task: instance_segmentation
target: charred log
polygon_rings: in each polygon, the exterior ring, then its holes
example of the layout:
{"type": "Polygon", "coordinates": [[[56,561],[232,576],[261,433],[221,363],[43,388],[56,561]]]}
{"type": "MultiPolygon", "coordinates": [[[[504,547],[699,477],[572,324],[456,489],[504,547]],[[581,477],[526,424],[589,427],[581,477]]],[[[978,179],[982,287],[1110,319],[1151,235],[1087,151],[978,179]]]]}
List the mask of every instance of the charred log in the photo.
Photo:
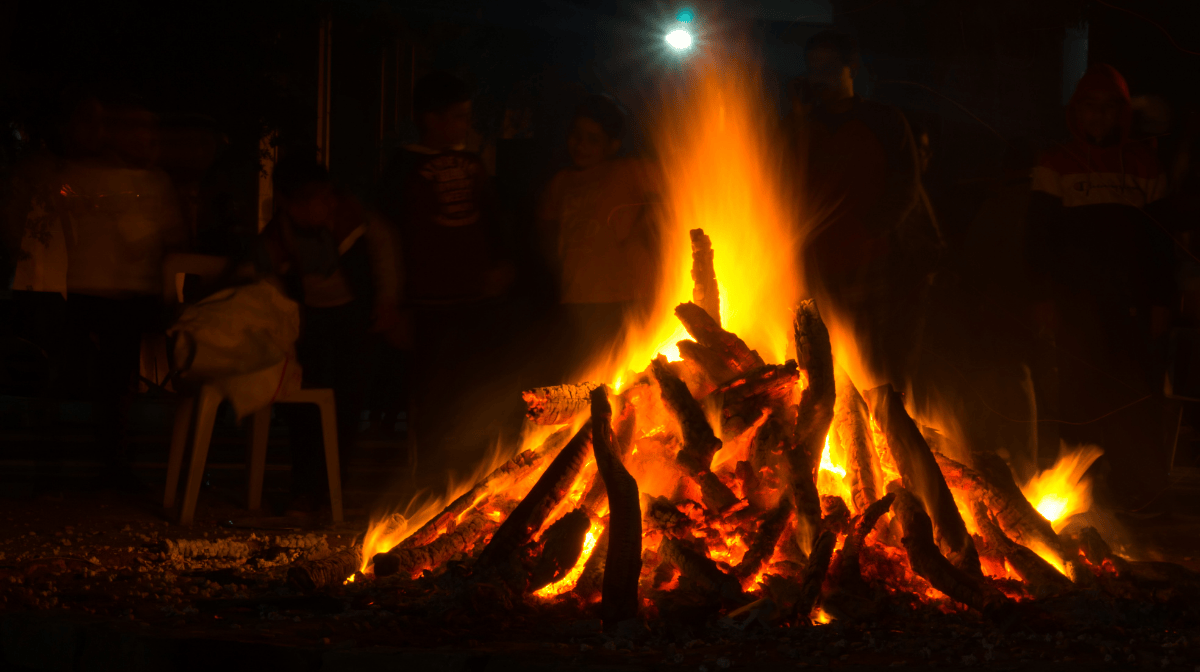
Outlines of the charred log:
{"type": "Polygon", "coordinates": [[[710,558],[675,539],[664,539],[659,548],[659,555],[663,560],[672,564],[685,576],[694,582],[704,590],[720,596],[723,603],[730,604],[743,602],[744,598],[741,586],[737,579],[722,571],[710,558]]]}
{"type": "MultiPolygon", "coordinates": [[[[511,477],[515,480],[537,468],[544,460],[557,454],[570,438],[570,428],[562,428],[547,438],[539,448],[522,452],[492,472],[464,494],[457,498],[440,513],[429,521],[389,552],[415,548],[431,543],[440,535],[453,529],[455,521],[487,494],[492,487],[504,477],[511,477]]],[[[387,576],[397,571],[398,565],[394,560],[380,557],[386,554],[380,553],[373,558],[375,575],[379,577],[387,576]]]]}
{"type": "Polygon", "coordinates": [[[688,302],[676,307],[675,314],[688,332],[697,343],[717,354],[730,369],[739,374],[747,372],[761,366],[765,363],[756,351],[752,350],[736,335],[722,329],[719,323],[703,308],[694,303],[688,302]]]}
{"type": "Polygon", "coordinates": [[[770,507],[764,504],[765,497],[762,491],[763,485],[758,473],[749,461],[742,460],[736,463],[734,473],[742,485],[744,495],[750,504],[749,510],[763,510],[770,507]]]}
{"type": "Polygon", "coordinates": [[[905,489],[919,498],[933,523],[938,543],[955,566],[978,578],[982,577],[978,553],[936,460],[916,425],[905,409],[901,396],[888,384],[867,392],[867,397],[876,422],[886,438],[891,454],[894,458],[905,489]]]}
{"type": "Polygon", "coordinates": [[[727,383],[713,392],[720,400],[723,437],[733,438],[741,435],[762,417],[763,412],[771,407],[787,402],[799,378],[798,367],[795,361],[791,360],[782,365],[765,365],[727,383]]]}
{"type": "Polygon", "coordinates": [[[864,511],[877,499],[880,492],[882,478],[878,468],[873,436],[869,428],[868,410],[865,402],[847,374],[839,369],[835,375],[836,395],[834,414],[835,419],[834,426],[841,444],[845,448],[848,482],[852,501],[857,511],[864,511]]]}
{"type": "Polygon", "coordinates": [[[580,383],[536,388],[522,392],[522,397],[527,405],[527,417],[537,424],[542,425],[564,424],[570,422],[579,414],[588,410],[590,392],[598,387],[599,383],[580,383]]]}
{"type": "Polygon", "coordinates": [[[701,395],[706,394],[720,385],[736,377],[737,373],[721,355],[711,349],[701,345],[695,341],[685,339],[676,343],[681,357],[705,382],[698,391],[701,395]]]}
{"type": "Polygon", "coordinates": [[[834,581],[838,589],[859,593],[866,585],[861,573],[861,551],[867,537],[876,526],[880,517],[890,509],[895,497],[895,493],[890,493],[875,501],[854,519],[852,530],[847,536],[841,549],[837,572],[834,581]]]}
{"type": "Polygon", "coordinates": [[[1030,549],[1011,540],[994,520],[985,505],[979,501],[973,503],[973,512],[976,524],[984,537],[1004,558],[1015,573],[1022,579],[1030,593],[1035,597],[1049,597],[1070,591],[1073,587],[1072,581],[1030,549]]]}
{"type": "Polygon", "coordinates": [[[585,562],[584,569],[572,591],[586,602],[594,602],[600,599],[602,595],[602,588],[605,564],[609,546],[609,533],[607,527],[601,534],[589,559],[585,562]]]}
{"type": "Polygon", "coordinates": [[[912,571],[955,601],[988,615],[1008,601],[997,591],[985,589],[982,581],[954,565],[942,555],[934,541],[933,524],[922,503],[911,493],[902,488],[897,490],[894,508],[903,532],[901,541],[906,551],[912,571]]]}
{"type": "Polygon", "coordinates": [[[734,569],[734,575],[742,582],[752,579],[766,561],[770,560],[782,534],[787,527],[792,514],[791,503],[785,499],[778,506],[763,517],[755,535],[741,561],[734,569]]]}
{"type": "Polygon", "coordinates": [[[722,444],[713,432],[699,404],[692,396],[686,385],[670,370],[664,357],[660,356],[651,363],[652,372],[659,383],[663,400],[680,425],[684,445],[675,459],[701,487],[706,506],[713,512],[724,511],[737,502],[737,498],[711,471],[712,459],[722,444]]]}
{"type": "Polygon", "coordinates": [[[791,491],[797,515],[797,540],[801,548],[807,551],[813,547],[820,528],[821,515],[820,502],[816,481],[820,458],[833,417],[836,396],[831,346],[828,331],[821,318],[814,300],[810,299],[801,302],[796,311],[794,321],[797,361],[799,368],[806,372],[807,384],[801,395],[797,412],[793,444],[787,454],[791,472],[791,491]]]}
{"type": "Polygon", "coordinates": [[[842,497],[834,495],[822,495],[821,499],[822,517],[822,529],[831,531],[838,535],[847,533],[850,527],[851,519],[849,508],[842,497]]]}
{"type": "Polygon", "coordinates": [[[496,531],[501,525],[480,512],[468,517],[452,531],[444,534],[425,546],[402,549],[398,547],[385,554],[377,554],[374,559],[376,576],[386,576],[398,573],[409,577],[417,575],[425,570],[437,568],[458,554],[469,551],[479,540],[496,531]]]}
{"type": "Polygon", "coordinates": [[[582,427],[548,467],[518,506],[504,521],[478,559],[477,566],[483,568],[494,566],[507,562],[518,548],[528,542],[544,523],[547,516],[568,492],[584,462],[592,441],[592,423],[587,423],[582,427]]]}
{"type": "Polygon", "coordinates": [[[612,631],[620,621],[635,617],[638,610],[638,584],[641,567],[641,547],[642,535],[640,502],[637,483],[621,463],[619,450],[614,441],[611,425],[611,409],[607,396],[607,389],[603,386],[593,391],[591,396],[592,408],[593,445],[597,468],[608,492],[610,515],[608,527],[609,537],[602,587],[601,619],[605,631],[612,631]]]}
{"type": "Polygon", "coordinates": [[[690,231],[692,255],[693,302],[707,312],[719,326],[720,322],[720,302],[719,289],[715,274],[713,259],[713,250],[710,239],[702,229],[697,228],[690,231]]]}
{"type": "MultiPolygon", "coordinates": [[[[744,490],[751,504],[762,511],[776,506],[780,496],[786,492],[785,481],[787,453],[791,450],[791,441],[794,428],[795,406],[789,406],[773,410],[756,432],[750,443],[749,450],[749,466],[757,483],[754,487],[744,490]]],[[[747,482],[743,479],[744,489],[747,482]]]]}
{"type": "Polygon", "coordinates": [[[821,589],[830,565],[836,541],[836,535],[828,531],[823,531],[817,539],[809,556],[808,561],[800,577],[800,590],[796,601],[793,607],[795,615],[806,620],[812,611],[821,593],[821,589]]]}
{"type": "Polygon", "coordinates": [[[692,527],[692,520],[681,511],[665,497],[647,497],[645,518],[651,529],[657,530],[669,536],[678,537],[686,535],[692,527]]]}
{"type": "Polygon", "coordinates": [[[339,586],[359,569],[362,559],[362,545],[354,542],[352,545],[322,559],[298,562],[289,567],[287,574],[287,584],[301,590],[310,591],[330,586],[339,586]]]}
{"type": "Polygon", "coordinates": [[[978,472],[939,453],[933,454],[948,484],[955,489],[966,491],[979,498],[994,516],[998,525],[1015,542],[1026,547],[1041,544],[1055,553],[1064,561],[1070,560],[1063,551],[1060,541],[1050,522],[1043,517],[1024,496],[1016,484],[1008,467],[1000,457],[993,454],[981,454],[976,456],[978,472]]]}
{"type": "Polygon", "coordinates": [[[578,508],[566,514],[547,529],[543,536],[544,540],[543,548],[531,574],[528,591],[534,592],[562,578],[576,565],[582,552],[587,533],[591,526],[591,520],[586,509],[578,508]]]}

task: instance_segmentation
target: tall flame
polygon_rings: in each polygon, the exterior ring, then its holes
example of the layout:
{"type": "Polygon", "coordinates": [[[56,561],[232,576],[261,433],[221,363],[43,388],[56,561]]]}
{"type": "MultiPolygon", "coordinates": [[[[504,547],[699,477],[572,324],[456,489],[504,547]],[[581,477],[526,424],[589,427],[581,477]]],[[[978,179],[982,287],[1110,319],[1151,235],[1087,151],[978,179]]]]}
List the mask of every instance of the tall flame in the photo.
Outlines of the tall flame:
{"type": "Polygon", "coordinates": [[[692,300],[690,229],[703,228],[713,243],[715,272],[720,285],[722,327],[736,333],[769,362],[787,360],[791,313],[801,289],[796,250],[798,219],[797,200],[790,197],[781,178],[782,154],[770,136],[774,121],[759,102],[764,99],[758,72],[745,64],[707,62],[697,53],[697,69],[689,85],[667,97],[657,128],[656,144],[660,157],[664,216],[659,225],[662,264],[656,303],[647,322],[631,325],[624,347],[590,371],[590,378],[617,382],[625,371],[641,371],[658,353],[679,360],[676,342],[689,337],[672,314],[676,304],[692,300]]]}
{"type": "Polygon", "coordinates": [[[1084,445],[1070,450],[1064,445],[1064,452],[1053,467],[1037,474],[1022,488],[1023,494],[1046,519],[1050,521],[1056,532],[1064,527],[1071,516],[1089,510],[1092,504],[1091,480],[1084,476],[1089,467],[1104,453],[1098,446],[1084,445]]]}

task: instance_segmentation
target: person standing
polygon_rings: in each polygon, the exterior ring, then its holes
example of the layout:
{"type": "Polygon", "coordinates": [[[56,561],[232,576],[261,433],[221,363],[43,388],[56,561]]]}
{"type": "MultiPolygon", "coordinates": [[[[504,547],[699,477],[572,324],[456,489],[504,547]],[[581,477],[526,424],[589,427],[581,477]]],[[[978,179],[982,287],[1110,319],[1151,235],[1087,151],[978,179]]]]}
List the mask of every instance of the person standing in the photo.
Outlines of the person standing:
{"type": "Polygon", "coordinates": [[[539,227],[550,258],[556,262],[560,280],[560,297],[573,335],[568,360],[579,366],[596,348],[616,345],[625,320],[637,301],[648,299],[654,290],[652,251],[653,236],[645,215],[651,204],[650,172],[636,159],[619,157],[625,121],[623,113],[611,99],[600,94],[587,97],[577,108],[568,140],[568,149],[573,165],[558,172],[549,183],[539,213],[539,227]]]}
{"type": "MultiPolygon", "coordinates": [[[[1058,388],[1057,401],[1061,434],[1064,442],[1098,444],[1107,452],[1099,468],[1112,470],[1107,489],[1119,505],[1134,506],[1148,498],[1163,484],[1169,467],[1163,427],[1163,367],[1155,347],[1170,325],[1174,293],[1172,244],[1152,210],[1167,193],[1167,179],[1150,145],[1130,139],[1132,112],[1128,87],[1120,73],[1108,64],[1094,64],[1080,81],[1065,111],[1071,139],[1044,153],[1033,170],[1028,218],[1028,259],[1035,296],[1035,319],[1043,333],[1052,334],[1057,352],[1058,388]]],[[[1060,446],[1039,446],[1043,468],[1050,465],[1060,446]]]]}
{"type": "Polygon", "coordinates": [[[477,390],[481,376],[489,372],[484,358],[494,349],[505,328],[496,301],[512,280],[512,267],[505,262],[505,244],[487,171],[477,154],[463,149],[472,123],[471,91],[464,81],[449,73],[435,72],[421,78],[414,87],[413,106],[421,141],[399,148],[381,177],[375,207],[396,233],[402,269],[397,295],[401,306],[401,323],[387,328],[390,333],[404,334],[411,327],[410,443],[424,459],[446,456],[445,449],[467,412],[460,408],[467,394],[477,390]]]}
{"type": "Polygon", "coordinates": [[[810,221],[803,262],[810,287],[823,289],[837,311],[853,326],[872,372],[901,387],[914,372],[919,346],[923,301],[941,241],[923,193],[917,145],[903,113],[894,107],[867,100],[855,93],[854,80],[859,67],[857,44],[849,35],[826,31],[811,37],[805,49],[808,77],[794,83],[793,113],[798,123],[796,152],[803,176],[803,209],[810,221]],[[919,255],[926,257],[915,271],[913,260],[919,255]]]}
{"type": "MultiPolygon", "coordinates": [[[[301,305],[301,332],[296,354],[303,369],[304,386],[333,389],[336,402],[339,445],[344,465],[354,450],[366,385],[367,363],[363,353],[371,326],[394,322],[394,260],[390,255],[391,243],[384,228],[350,196],[337,189],[324,167],[311,160],[285,159],[276,164],[272,178],[279,208],[261,234],[261,266],[284,279],[290,293],[301,305]]],[[[327,487],[320,423],[315,407],[294,404],[284,409],[289,419],[293,467],[292,500],[287,509],[290,514],[306,517],[315,513],[327,487]]]]}

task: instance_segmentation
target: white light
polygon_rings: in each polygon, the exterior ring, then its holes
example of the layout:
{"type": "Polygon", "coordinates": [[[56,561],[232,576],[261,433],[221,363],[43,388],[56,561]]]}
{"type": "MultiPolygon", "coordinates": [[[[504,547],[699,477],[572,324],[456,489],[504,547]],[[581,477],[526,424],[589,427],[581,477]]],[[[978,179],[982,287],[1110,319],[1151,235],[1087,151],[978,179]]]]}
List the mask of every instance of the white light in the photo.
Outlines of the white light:
{"type": "Polygon", "coordinates": [[[692,45],[692,36],[685,30],[681,29],[677,29],[667,34],[665,39],[670,46],[678,50],[684,50],[688,48],[692,45]]]}

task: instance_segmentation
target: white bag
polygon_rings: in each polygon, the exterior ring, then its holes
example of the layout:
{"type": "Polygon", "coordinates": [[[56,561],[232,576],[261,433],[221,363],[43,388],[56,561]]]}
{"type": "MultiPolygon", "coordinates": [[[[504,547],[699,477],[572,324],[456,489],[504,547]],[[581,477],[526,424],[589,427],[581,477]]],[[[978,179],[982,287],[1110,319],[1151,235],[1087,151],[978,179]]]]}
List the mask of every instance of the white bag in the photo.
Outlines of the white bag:
{"type": "Polygon", "coordinates": [[[254,284],[223,290],[186,309],[167,333],[174,338],[173,361],[181,381],[190,384],[210,384],[220,389],[233,405],[239,418],[268,406],[276,399],[300,387],[301,371],[295,357],[295,345],[300,329],[299,306],[269,281],[263,280],[254,284]]]}

